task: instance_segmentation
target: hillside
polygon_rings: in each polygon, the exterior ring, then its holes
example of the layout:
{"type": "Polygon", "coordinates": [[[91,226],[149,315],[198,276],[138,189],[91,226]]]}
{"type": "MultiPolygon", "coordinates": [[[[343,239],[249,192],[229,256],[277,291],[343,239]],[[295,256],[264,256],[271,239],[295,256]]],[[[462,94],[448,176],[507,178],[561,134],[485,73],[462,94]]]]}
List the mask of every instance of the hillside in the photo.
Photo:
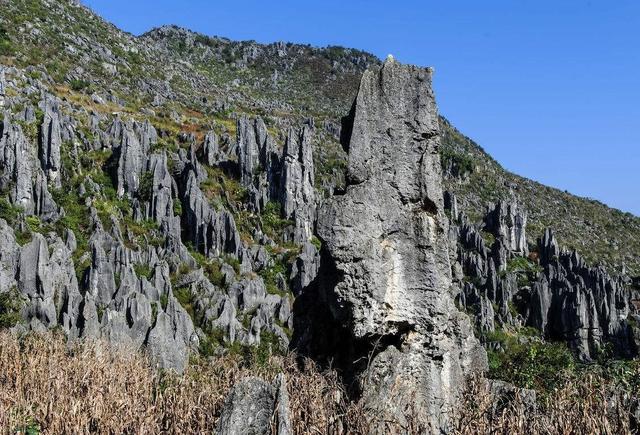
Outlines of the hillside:
{"type": "MultiPolygon", "coordinates": [[[[172,26],[154,29],[138,38],[121,31],[81,6],[70,6],[64,2],[42,2],[38,0],[4,1],[1,22],[7,39],[5,53],[15,56],[13,62],[23,67],[37,65],[48,75],[57,94],[94,110],[117,111],[136,116],[146,113],[152,114],[155,125],[176,131],[184,128],[202,137],[210,124],[217,122],[233,135],[234,119],[241,113],[264,116],[266,123],[284,127],[296,119],[311,118],[327,132],[316,152],[319,183],[326,186],[345,166],[343,153],[338,145],[340,117],[347,113],[357,89],[361,74],[367,67],[380,65],[379,59],[365,52],[339,47],[318,48],[288,43],[260,44],[253,41],[237,42],[218,37],[210,37],[172,26]],[[90,97],[100,93],[110,103],[98,108],[90,97]],[[184,116],[177,122],[169,116],[176,110],[193,116],[184,116]]],[[[529,213],[530,236],[535,240],[547,226],[554,229],[561,244],[579,250],[590,262],[605,264],[613,273],[621,273],[623,263],[631,275],[640,275],[640,218],[608,207],[596,201],[577,197],[507,172],[478,146],[443,119],[445,134],[442,153],[457,166],[463,165],[462,174],[449,170],[447,187],[458,194],[462,207],[470,217],[479,216],[491,201],[513,197],[520,198],[529,213]]]]}
{"type": "MultiPolygon", "coordinates": [[[[438,113],[432,69],[402,64],[391,56],[383,61],[361,50],[285,43],[264,44],[207,36],[167,25],[135,37],[108,23],[75,0],[0,0],[0,331],[0,340],[19,350],[19,361],[0,351],[0,366],[11,367],[11,384],[0,386],[0,421],[25,431],[97,430],[97,426],[126,431],[143,419],[151,431],[214,430],[218,433],[468,433],[473,425],[491,427],[502,408],[459,408],[461,398],[480,394],[486,403],[512,403],[505,426],[527,411],[542,429],[567,423],[558,415],[579,402],[585,390],[617,402],[623,412],[615,415],[591,400],[576,409],[597,409],[601,418],[596,424],[584,418],[579,426],[598,433],[604,426],[627,430],[640,422],[636,377],[640,339],[640,218],[512,174],[438,113]],[[144,390],[129,421],[112,421],[113,399],[73,407],[74,424],[45,414],[53,405],[36,403],[27,379],[40,391],[47,391],[48,372],[28,357],[31,351],[73,365],[64,375],[66,384],[76,386],[84,364],[125,364],[124,354],[141,370],[137,385],[144,390]],[[64,354],[64,339],[86,350],[64,354]],[[99,423],[86,414],[105,404],[99,423]],[[202,374],[213,377],[204,384],[207,397],[198,394],[202,374]],[[308,415],[315,402],[321,415],[308,415]],[[548,401],[568,399],[560,408],[548,401]]],[[[96,390],[114,380],[113,395],[132,396],[117,369],[98,381],[82,376],[96,390]]]]}

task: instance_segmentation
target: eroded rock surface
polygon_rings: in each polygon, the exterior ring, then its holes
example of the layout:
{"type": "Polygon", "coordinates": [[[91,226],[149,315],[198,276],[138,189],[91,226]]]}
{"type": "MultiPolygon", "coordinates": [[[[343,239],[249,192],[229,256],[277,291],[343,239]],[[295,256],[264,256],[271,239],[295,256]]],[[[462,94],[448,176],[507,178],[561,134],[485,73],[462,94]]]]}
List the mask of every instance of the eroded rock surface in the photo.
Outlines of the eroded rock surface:
{"type": "Polygon", "coordinates": [[[448,223],[444,211],[438,150],[439,136],[436,105],[431,87],[431,70],[402,65],[389,58],[380,71],[369,71],[363,76],[353,113],[353,129],[348,145],[349,154],[348,185],[346,192],[329,200],[319,211],[318,233],[324,244],[323,270],[319,272],[319,292],[324,292],[333,320],[345,326],[342,332],[347,345],[342,351],[357,357],[369,358],[368,368],[357,374],[366,405],[378,410],[381,418],[401,422],[403,410],[413,407],[423,422],[433,431],[445,430],[465,375],[486,365],[486,355],[473,335],[469,319],[454,307],[447,237],[448,223]],[[364,355],[357,355],[357,348],[365,349],[364,355]]]}

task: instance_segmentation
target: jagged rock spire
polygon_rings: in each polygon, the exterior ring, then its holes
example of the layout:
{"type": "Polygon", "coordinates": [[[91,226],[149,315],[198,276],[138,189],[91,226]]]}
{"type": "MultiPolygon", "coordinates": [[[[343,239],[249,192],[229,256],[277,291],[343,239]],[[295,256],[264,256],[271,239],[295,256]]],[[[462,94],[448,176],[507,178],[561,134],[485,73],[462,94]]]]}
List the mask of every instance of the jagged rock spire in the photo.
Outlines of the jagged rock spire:
{"type": "Polygon", "coordinates": [[[40,138],[39,155],[42,168],[45,172],[49,181],[53,183],[55,187],[61,187],[61,179],[60,175],[61,165],[61,157],[60,150],[62,142],[60,116],[57,102],[54,97],[48,96],[41,104],[44,114],[43,122],[40,128],[40,138]]]}
{"type": "Polygon", "coordinates": [[[498,201],[485,217],[485,226],[494,236],[502,241],[507,250],[523,255],[527,255],[529,251],[526,237],[527,215],[526,211],[516,202],[498,201]]]}
{"type": "Polygon", "coordinates": [[[280,190],[284,218],[294,220],[296,225],[294,240],[299,243],[307,242],[313,234],[313,223],[315,219],[315,202],[314,171],[312,149],[310,140],[311,128],[305,125],[297,131],[290,127],[285,144],[282,167],[282,186],[280,190]]]}
{"type": "MultiPolygon", "coordinates": [[[[323,267],[335,267],[336,283],[324,282],[334,318],[347,326],[343,332],[352,336],[346,340],[369,345],[373,355],[366,376],[360,376],[367,405],[379,410],[381,418],[400,419],[404,406],[414,406],[431,431],[446,431],[448,418],[467,373],[485,366],[486,355],[473,335],[468,318],[455,308],[450,290],[452,283],[447,236],[448,223],[444,210],[440,163],[438,154],[439,132],[438,116],[431,84],[431,70],[403,65],[390,58],[379,71],[367,71],[363,76],[353,112],[353,128],[349,143],[348,185],[345,195],[334,197],[319,212],[318,233],[325,244],[327,257],[323,259],[323,267]]],[[[320,270],[318,278],[328,280],[331,272],[320,270]]],[[[353,348],[344,352],[357,352],[353,348]]]]}

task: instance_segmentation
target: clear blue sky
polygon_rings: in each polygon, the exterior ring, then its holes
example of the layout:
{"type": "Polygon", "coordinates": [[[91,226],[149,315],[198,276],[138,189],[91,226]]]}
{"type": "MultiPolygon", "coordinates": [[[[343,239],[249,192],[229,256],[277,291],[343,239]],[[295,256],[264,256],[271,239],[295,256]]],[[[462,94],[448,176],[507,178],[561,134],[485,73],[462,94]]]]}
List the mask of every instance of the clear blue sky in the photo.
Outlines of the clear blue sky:
{"type": "Polygon", "coordinates": [[[397,0],[393,2],[377,0],[268,1],[250,0],[219,1],[119,0],[84,0],[85,4],[126,31],[137,34],[162,24],[177,24],[206,34],[269,42],[285,40],[321,46],[339,45],[364,49],[383,58],[391,52],[401,62],[435,67],[435,85],[440,111],[464,133],[478,142],[507,169],[546,184],[600,200],[614,207],[640,215],[640,1],[636,0],[397,0]]]}

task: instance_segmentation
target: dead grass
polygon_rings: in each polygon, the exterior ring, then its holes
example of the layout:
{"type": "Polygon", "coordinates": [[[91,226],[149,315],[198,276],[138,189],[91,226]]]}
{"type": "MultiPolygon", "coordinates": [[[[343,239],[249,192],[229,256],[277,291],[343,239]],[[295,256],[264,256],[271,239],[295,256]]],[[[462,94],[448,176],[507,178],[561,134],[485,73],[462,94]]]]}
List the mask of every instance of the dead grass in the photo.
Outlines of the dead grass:
{"type": "MultiPolygon", "coordinates": [[[[19,339],[6,332],[0,332],[0,433],[50,434],[117,433],[130,434],[181,433],[214,433],[225,398],[234,384],[244,377],[257,376],[271,383],[280,372],[287,378],[292,429],[294,434],[366,434],[381,426],[380,418],[360,404],[351,402],[334,371],[322,371],[311,361],[297,362],[293,355],[270,358],[266,364],[249,363],[240,355],[230,355],[209,360],[195,359],[183,376],[153,369],[144,355],[131,349],[111,347],[101,342],[66,343],[62,334],[30,335],[19,339]]],[[[491,396],[485,380],[473,379],[463,397],[453,432],[459,434],[617,434],[634,433],[634,423],[630,418],[630,405],[639,399],[636,389],[613,389],[612,383],[596,375],[590,375],[567,382],[563,388],[553,392],[534,409],[530,409],[519,397],[503,406],[496,406],[496,398],[491,396]]],[[[384,433],[417,433],[421,431],[383,421],[384,433]]]]}
{"type": "Polygon", "coordinates": [[[638,434],[637,422],[632,421],[631,415],[640,398],[635,387],[629,390],[598,375],[587,374],[579,379],[569,379],[563,386],[541,399],[533,409],[518,395],[511,401],[500,404],[498,399],[491,394],[487,382],[483,379],[472,379],[464,396],[455,433],[460,435],[485,434],[638,434]]]}
{"type": "Polygon", "coordinates": [[[5,332],[0,332],[0,433],[42,433],[46,434],[81,433],[213,433],[226,395],[238,380],[250,376],[257,376],[271,382],[280,371],[286,374],[293,428],[295,434],[326,433],[366,433],[366,429],[353,426],[346,431],[347,417],[364,424],[365,419],[357,405],[350,405],[334,373],[321,373],[311,361],[300,367],[293,356],[273,357],[263,366],[247,365],[240,356],[227,356],[208,361],[194,361],[183,376],[154,370],[143,355],[130,349],[110,347],[100,342],[85,342],[67,345],[62,335],[32,335],[19,339],[5,332]]]}

